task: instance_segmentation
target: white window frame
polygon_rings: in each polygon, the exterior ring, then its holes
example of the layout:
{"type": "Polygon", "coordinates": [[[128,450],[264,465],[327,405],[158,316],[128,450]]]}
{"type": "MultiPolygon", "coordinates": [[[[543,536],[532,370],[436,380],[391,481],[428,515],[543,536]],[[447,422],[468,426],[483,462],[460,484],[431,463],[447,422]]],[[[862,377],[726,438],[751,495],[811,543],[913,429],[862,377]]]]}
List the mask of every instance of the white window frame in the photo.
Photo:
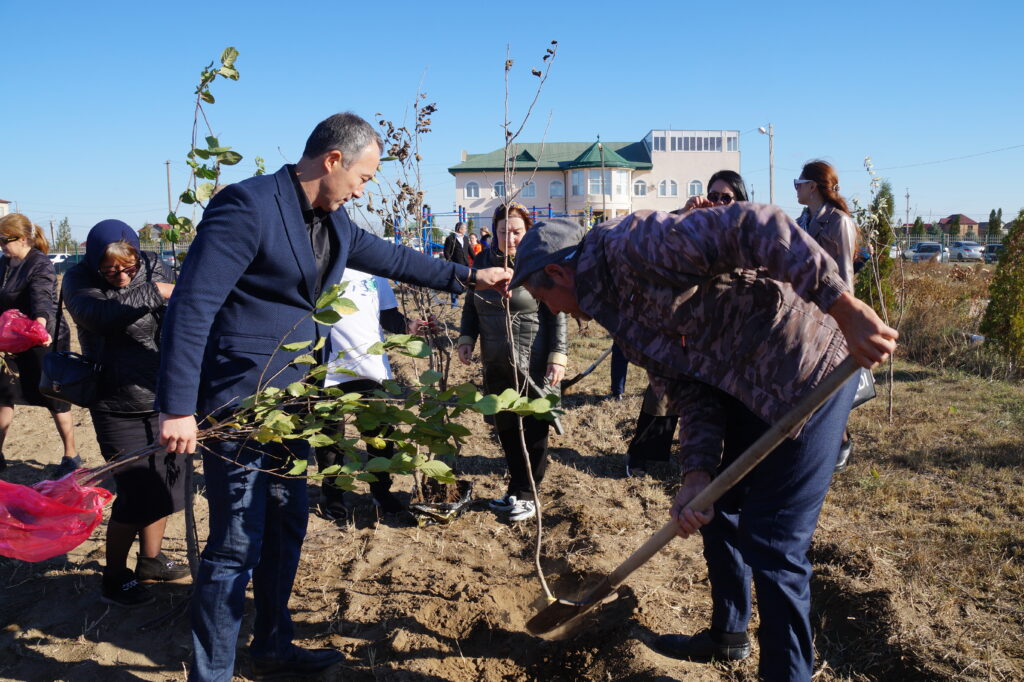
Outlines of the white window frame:
{"type": "Polygon", "coordinates": [[[688,184],[688,197],[698,196],[703,194],[703,185],[700,180],[694,179],[696,180],[691,180],[688,184]]]}
{"type": "Polygon", "coordinates": [[[506,197],[506,189],[504,181],[500,180],[493,183],[493,194],[495,198],[502,197],[506,197]]]}
{"type": "Polygon", "coordinates": [[[549,185],[549,197],[556,198],[560,198],[565,196],[565,190],[564,183],[560,180],[552,180],[549,185]]]}
{"type": "Polygon", "coordinates": [[[678,183],[672,179],[663,179],[658,186],[658,197],[678,197],[678,183]]]}
{"type": "Polygon", "coordinates": [[[665,135],[661,135],[657,136],[654,136],[652,140],[652,147],[653,151],[659,151],[663,152],[666,151],[666,144],[665,135]]]}
{"type": "Polygon", "coordinates": [[[596,195],[609,194],[611,187],[611,171],[606,169],[603,173],[600,169],[590,169],[588,176],[588,184],[587,186],[589,195],[596,195]]]}
{"type": "Polygon", "coordinates": [[[647,185],[645,181],[641,179],[638,179],[633,182],[633,196],[640,197],[646,197],[647,185]]]}
{"type": "Polygon", "coordinates": [[[464,187],[464,195],[466,199],[475,198],[479,198],[480,194],[480,184],[474,181],[471,181],[466,183],[464,187]]]}
{"type": "Polygon", "coordinates": [[[628,171],[618,170],[613,173],[614,184],[613,187],[615,196],[621,196],[625,193],[625,189],[628,184],[628,171]]]}
{"type": "Polygon", "coordinates": [[[586,179],[583,170],[571,170],[572,178],[572,187],[571,185],[572,196],[583,196],[585,193],[585,187],[586,179]]]}
{"type": "Polygon", "coordinates": [[[536,182],[528,181],[523,183],[520,194],[520,197],[525,198],[536,198],[536,182]]]}

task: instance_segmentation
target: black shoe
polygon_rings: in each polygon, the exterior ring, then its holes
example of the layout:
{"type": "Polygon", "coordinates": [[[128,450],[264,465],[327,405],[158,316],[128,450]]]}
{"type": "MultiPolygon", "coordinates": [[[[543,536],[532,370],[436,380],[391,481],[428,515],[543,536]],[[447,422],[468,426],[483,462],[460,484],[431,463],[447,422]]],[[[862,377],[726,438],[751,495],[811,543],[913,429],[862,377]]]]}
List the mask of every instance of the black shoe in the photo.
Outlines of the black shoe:
{"type": "Polygon", "coordinates": [[[746,659],[751,654],[751,646],[749,640],[738,644],[720,644],[713,640],[709,630],[704,630],[693,636],[669,634],[659,636],[652,644],[652,648],[663,655],[674,658],[698,662],[721,661],[736,661],[746,659]]]}
{"type": "Polygon", "coordinates": [[[645,458],[635,455],[631,452],[627,452],[625,458],[625,477],[634,477],[646,475],[647,464],[645,458]]]}
{"type": "Polygon", "coordinates": [[[343,524],[347,523],[350,517],[349,509],[341,502],[336,500],[332,500],[328,502],[321,502],[318,506],[318,512],[321,517],[338,524],[343,524]]]}
{"type": "Polygon", "coordinates": [[[846,441],[841,444],[838,457],[835,468],[834,473],[841,473],[848,467],[849,459],[852,452],[853,442],[852,436],[848,436],[846,441]]]}
{"type": "Polygon", "coordinates": [[[299,677],[321,673],[337,663],[343,660],[343,654],[339,651],[332,649],[305,649],[294,647],[292,654],[286,658],[252,657],[252,677],[257,680],[268,680],[299,677]]]}
{"type": "Polygon", "coordinates": [[[382,514],[396,514],[405,511],[405,506],[389,491],[385,490],[383,491],[372,491],[373,504],[379,509],[382,514]]]}
{"type": "Polygon", "coordinates": [[[139,582],[134,572],[129,569],[125,569],[109,576],[105,570],[102,581],[102,602],[129,608],[144,606],[154,601],[154,597],[139,582]]]}
{"type": "Polygon", "coordinates": [[[161,551],[156,557],[149,558],[139,556],[137,560],[136,573],[139,580],[156,581],[172,581],[190,577],[191,573],[188,565],[169,560],[161,551]]]}
{"type": "Polygon", "coordinates": [[[51,476],[52,479],[59,479],[75,471],[82,466],[82,461],[80,456],[77,454],[73,457],[64,456],[59,464],[54,470],[51,476]]]}

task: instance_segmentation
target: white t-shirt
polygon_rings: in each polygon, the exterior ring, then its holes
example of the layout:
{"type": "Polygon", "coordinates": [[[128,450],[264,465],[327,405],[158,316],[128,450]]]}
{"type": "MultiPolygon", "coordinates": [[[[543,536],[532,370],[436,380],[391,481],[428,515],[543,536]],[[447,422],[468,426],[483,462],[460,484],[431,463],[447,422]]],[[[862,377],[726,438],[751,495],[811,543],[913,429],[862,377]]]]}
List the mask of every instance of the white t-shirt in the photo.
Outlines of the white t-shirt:
{"type": "Polygon", "coordinates": [[[349,268],[344,271],[341,280],[349,282],[342,296],[353,301],[358,309],[355,313],[344,316],[332,326],[330,336],[330,370],[341,368],[353,370],[358,376],[329,372],[325,380],[325,387],[360,379],[369,379],[379,382],[393,377],[387,354],[374,355],[365,353],[366,348],[385,338],[380,323],[380,311],[398,307],[398,302],[387,279],[349,268]]]}

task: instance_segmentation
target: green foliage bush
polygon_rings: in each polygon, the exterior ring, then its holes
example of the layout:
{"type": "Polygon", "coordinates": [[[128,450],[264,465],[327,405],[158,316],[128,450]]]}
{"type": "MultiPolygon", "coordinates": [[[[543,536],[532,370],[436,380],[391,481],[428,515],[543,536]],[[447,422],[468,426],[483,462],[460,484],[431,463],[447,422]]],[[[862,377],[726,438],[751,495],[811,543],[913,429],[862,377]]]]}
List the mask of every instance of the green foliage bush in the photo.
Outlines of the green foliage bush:
{"type": "Polygon", "coordinates": [[[981,331],[990,343],[1007,355],[1018,365],[1024,362],[1024,209],[1022,209],[1004,241],[1004,250],[998,262],[990,291],[990,301],[981,326],[981,331]]]}

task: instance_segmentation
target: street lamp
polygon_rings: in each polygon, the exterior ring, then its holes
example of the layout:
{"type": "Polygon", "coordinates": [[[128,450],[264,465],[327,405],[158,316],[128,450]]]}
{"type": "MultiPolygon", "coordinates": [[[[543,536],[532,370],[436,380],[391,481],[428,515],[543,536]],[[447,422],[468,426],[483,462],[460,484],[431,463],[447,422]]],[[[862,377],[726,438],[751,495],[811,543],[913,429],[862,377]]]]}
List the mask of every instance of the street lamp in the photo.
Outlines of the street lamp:
{"type": "Polygon", "coordinates": [[[770,203],[774,205],[774,168],[773,145],[774,133],[773,124],[769,123],[767,129],[763,126],[758,128],[759,133],[768,135],[769,139],[769,161],[770,183],[770,203]]]}

